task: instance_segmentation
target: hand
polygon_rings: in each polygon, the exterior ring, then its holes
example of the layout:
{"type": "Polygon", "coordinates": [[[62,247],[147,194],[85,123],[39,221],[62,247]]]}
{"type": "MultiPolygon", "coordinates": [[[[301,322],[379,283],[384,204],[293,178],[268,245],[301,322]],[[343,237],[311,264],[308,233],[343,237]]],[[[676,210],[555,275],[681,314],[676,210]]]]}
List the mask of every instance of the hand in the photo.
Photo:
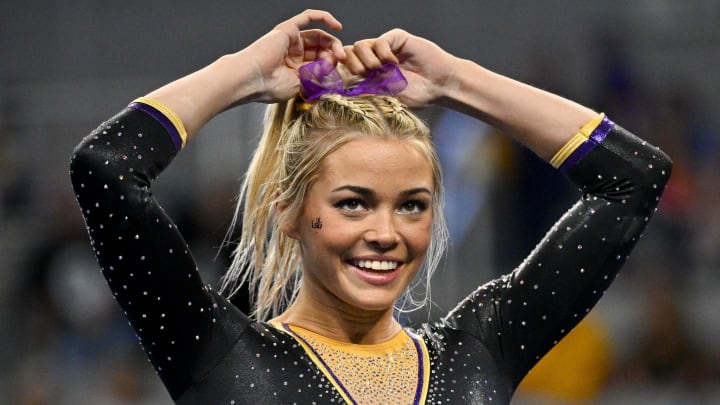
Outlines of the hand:
{"type": "Polygon", "coordinates": [[[279,24],[271,31],[243,50],[247,57],[243,59],[248,63],[254,64],[256,72],[255,84],[259,87],[256,101],[271,102],[283,101],[288,99],[299,92],[300,88],[297,69],[304,64],[319,59],[325,59],[335,63],[339,60],[344,60],[346,56],[340,40],[322,30],[316,29],[301,31],[302,28],[314,22],[321,22],[331,30],[340,30],[342,26],[330,13],[318,10],[307,10],[279,24]]]}
{"type": "Polygon", "coordinates": [[[354,45],[345,47],[346,59],[344,63],[352,73],[360,75],[367,74],[368,70],[378,67],[385,63],[397,63],[408,80],[408,87],[396,96],[404,103],[412,108],[424,107],[443,97],[446,89],[450,86],[454,75],[456,58],[431,41],[413,35],[401,29],[393,29],[377,38],[358,41],[354,45]]]}

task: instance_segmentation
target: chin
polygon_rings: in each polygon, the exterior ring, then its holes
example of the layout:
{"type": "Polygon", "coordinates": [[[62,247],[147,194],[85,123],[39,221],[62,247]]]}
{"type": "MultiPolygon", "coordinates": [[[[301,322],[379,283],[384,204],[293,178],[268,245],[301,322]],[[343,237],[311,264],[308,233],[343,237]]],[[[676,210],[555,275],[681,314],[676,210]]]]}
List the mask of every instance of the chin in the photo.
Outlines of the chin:
{"type": "Polygon", "coordinates": [[[372,312],[378,312],[393,311],[398,297],[373,297],[368,294],[359,299],[350,300],[346,301],[349,305],[361,311],[372,312]]]}

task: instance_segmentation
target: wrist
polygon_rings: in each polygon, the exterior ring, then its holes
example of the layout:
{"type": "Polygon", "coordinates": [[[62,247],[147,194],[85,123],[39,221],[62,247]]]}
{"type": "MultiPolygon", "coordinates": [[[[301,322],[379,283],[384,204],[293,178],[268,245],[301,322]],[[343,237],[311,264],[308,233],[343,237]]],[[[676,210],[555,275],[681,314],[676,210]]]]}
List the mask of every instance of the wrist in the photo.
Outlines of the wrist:
{"type": "Polygon", "coordinates": [[[219,113],[233,106],[244,102],[251,101],[254,93],[253,80],[247,79],[251,76],[251,67],[244,66],[242,58],[238,53],[221,57],[203,68],[149,93],[147,97],[163,104],[175,112],[186,128],[189,137],[193,136],[202,126],[219,113]]]}
{"type": "Polygon", "coordinates": [[[212,75],[218,79],[216,83],[219,85],[218,94],[222,95],[218,100],[224,110],[233,106],[254,101],[259,98],[262,93],[258,80],[259,75],[252,57],[247,55],[248,50],[244,50],[231,54],[225,55],[216,60],[211,66],[214,71],[212,75]]]}
{"type": "Polygon", "coordinates": [[[454,57],[449,65],[448,74],[443,81],[439,82],[435,85],[436,93],[436,104],[443,107],[468,112],[462,107],[472,104],[469,99],[471,93],[478,91],[474,87],[485,80],[484,75],[488,72],[471,60],[454,57]]]}

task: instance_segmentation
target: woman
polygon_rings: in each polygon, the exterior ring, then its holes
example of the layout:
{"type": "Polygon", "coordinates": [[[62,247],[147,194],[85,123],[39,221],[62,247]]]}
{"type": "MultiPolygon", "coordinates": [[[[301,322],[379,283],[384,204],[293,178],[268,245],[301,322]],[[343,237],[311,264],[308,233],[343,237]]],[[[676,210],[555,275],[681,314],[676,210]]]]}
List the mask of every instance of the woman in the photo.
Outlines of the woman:
{"type": "Polygon", "coordinates": [[[72,181],[103,273],[173,399],[182,403],[506,403],[528,370],[590,310],[614,277],[654,211],[670,172],[670,160],[662,153],[586,107],[485,70],[473,62],[454,57],[432,43],[399,30],[343,48],[336,38],[320,30],[300,31],[310,22],[321,22],[333,30],[341,25],[327,12],[308,10],[286,21],[242,51],[221,58],[205,68],[148,94],[103,124],[77,147],[71,163],[72,181]],[[442,219],[440,171],[427,128],[407,109],[434,104],[459,110],[498,126],[568,175],[582,190],[583,196],[558,222],[525,261],[511,273],[476,289],[440,322],[413,331],[403,328],[393,317],[395,304],[420,273],[430,273],[443,249],[444,227],[442,219]],[[150,183],[208,120],[231,106],[253,101],[278,103],[269,110],[265,130],[243,185],[242,236],[222,288],[231,292],[244,280],[257,292],[253,319],[201,282],[188,248],[150,193],[150,183]],[[365,80],[353,88],[337,88],[336,62],[365,80]],[[397,76],[392,64],[398,65],[408,84],[397,76]]]}

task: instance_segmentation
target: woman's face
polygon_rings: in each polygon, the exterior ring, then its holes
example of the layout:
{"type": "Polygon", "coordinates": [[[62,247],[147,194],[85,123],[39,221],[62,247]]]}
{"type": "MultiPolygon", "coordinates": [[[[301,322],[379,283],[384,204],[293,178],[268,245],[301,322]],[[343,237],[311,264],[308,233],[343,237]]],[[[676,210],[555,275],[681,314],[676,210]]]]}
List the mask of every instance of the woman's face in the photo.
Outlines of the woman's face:
{"type": "Polygon", "coordinates": [[[285,229],[286,233],[300,242],[303,256],[303,279],[301,293],[322,305],[367,311],[390,310],[417,273],[425,256],[431,238],[433,194],[435,190],[431,167],[427,158],[410,142],[394,138],[382,139],[364,137],[350,141],[326,157],[321,165],[317,179],[308,190],[303,210],[296,223],[285,229]]]}

